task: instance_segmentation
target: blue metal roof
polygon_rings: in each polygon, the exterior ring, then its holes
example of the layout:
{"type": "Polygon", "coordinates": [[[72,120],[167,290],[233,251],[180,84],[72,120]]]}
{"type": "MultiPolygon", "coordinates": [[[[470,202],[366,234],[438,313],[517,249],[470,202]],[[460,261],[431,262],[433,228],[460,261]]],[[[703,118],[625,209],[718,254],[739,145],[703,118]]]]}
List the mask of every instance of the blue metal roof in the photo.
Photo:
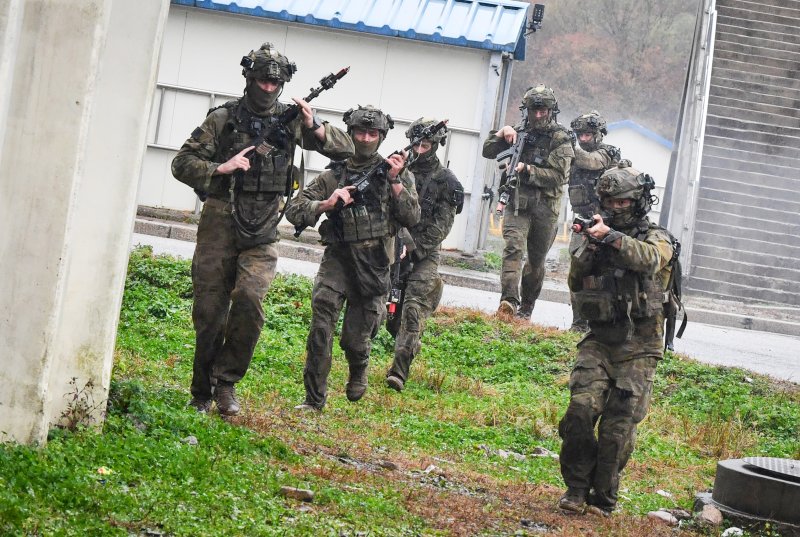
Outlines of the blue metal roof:
{"type": "Polygon", "coordinates": [[[673,143],[667,139],[641,125],[631,120],[621,120],[623,121],[612,122],[607,125],[607,129],[610,131],[616,130],[624,128],[629,128],[656,142],[670,150],[673,148],[673,143]]]}
{"type": "Polygon", "coordinates": [[[525,29],[529,2],[513,0],[237,0],[170,0],[174,4],[319,26],[460,46],[513,53],[515,60],[525,60],[525,29]]]}

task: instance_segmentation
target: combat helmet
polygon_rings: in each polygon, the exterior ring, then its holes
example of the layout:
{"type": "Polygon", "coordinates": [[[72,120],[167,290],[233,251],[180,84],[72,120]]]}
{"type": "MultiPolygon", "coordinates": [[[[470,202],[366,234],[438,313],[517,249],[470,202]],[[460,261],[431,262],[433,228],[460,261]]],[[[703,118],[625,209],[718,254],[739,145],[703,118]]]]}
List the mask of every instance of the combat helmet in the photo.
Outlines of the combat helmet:
{"type": "Polygon", "coordinates": [[[242,73],[247,79],[262,80],[275,79],[285,83],[290,81],[293,75],[297,70],[295,63],[290,61],[286,56],[277,51],[271,43],[265,43],[257,50],[251,50],[249,54],[243,57],[240,64],[243,68],[242,73]]]}
{"type": "Polygon", "coordinates": [[[522,108],[526,108],[530,110],[534,108],[546,108],[551,109],[554,115],[559,112],[557,99],[553,90],[543,84],[539,84],[528,89],[523,96],[522,101],[522,108]]]}
{"type": "Polygon", "coordinates": [[[576,118],[571,122],[570,127],[576,132],[589,132],[597,134],[598,133],[605,135],[607,134],[606,121],[595,109],[590,112],[582,115],[576,118]]]}
{"type": "Polygon", "coordinates": [[[587,151],[592,151],[596,150],[606,134],[607,134],[606,121],[595,109],[590,112],[582,115],[576,118],[571,122],[570,127],[576,134],[589,133],[593,135],[593,139],[591,143],[580,142],[581,147],[587,151]]]}
{"type": "Polygon", "coordinates": [[[655,182],[649,174],[643,173],[627,165],[628,161],[623,161],[621,166],[611,168],[602,174],[596,185],[596,193],[601,201],[605,198],[626,199],[633,199],[633,216],[637,219],[644,217],[650,210],[653,205],[658,203],[658,197],[651,193],[655,186],[655,182]]]}
{"type": "MultiPolygon", "coordinates": [[[[422,133],[424,129],[431,127],[439,123],[437,119],[423,117],[412,122],[406,131],[405,136],[410,140],[419,137],[422,133]]],[[[429,137],[425,137],[434,144],[446,145],[447,136],[447,127],[444,126],[429,137]]]]}
{"type": "Polygon", "coordinates": [[[358,108],[347,110],[343,115],[343,120],[347,127],[347,133],[352,135],[352,128],[359,127],[380,130],[383,139],[391,128],[395,127],[392,117],[371,105],[362,106],[358,104],[358,108]]]}

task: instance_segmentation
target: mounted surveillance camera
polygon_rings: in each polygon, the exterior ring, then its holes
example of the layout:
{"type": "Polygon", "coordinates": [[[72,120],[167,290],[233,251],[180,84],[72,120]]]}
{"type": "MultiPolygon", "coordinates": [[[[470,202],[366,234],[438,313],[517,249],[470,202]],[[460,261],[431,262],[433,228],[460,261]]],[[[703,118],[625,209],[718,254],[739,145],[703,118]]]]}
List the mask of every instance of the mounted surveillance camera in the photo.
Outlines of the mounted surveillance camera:
{"type": "Polygon", "coordinates": [[[544,14],[544,4],[534,4],[533,10],[530,21],[527,26],[527,30],[526,35],[530,35],[530,34],[535,32],[541,28],[544,14]]]}

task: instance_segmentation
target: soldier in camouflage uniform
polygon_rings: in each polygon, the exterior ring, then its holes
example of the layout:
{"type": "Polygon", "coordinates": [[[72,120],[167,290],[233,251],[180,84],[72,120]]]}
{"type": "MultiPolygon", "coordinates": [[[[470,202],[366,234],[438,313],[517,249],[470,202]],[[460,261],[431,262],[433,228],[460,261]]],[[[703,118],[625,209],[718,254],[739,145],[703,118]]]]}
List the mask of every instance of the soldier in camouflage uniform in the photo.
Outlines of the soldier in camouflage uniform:
{"type": "Polygon", "coordinates": [[[253,152],[252,142],[266,127],[270,118],[276,117],[288,107],[276,100],[296,69],[295,64],[266,43],[242,59],[246,86],[243,97],[211,110],[205,120],[182,146],[172,162],[172,173],[180,181],[192,187],[205,202],[198,227],[196,248],[192,264],[194,302],[192,314],[196,338],[190,405],[204,413],[211,408],[212,395],[221,414],[236,415],[240,409],[233,385],[243,378],[249,366],[264,320],[262,302],[275,274],[280,206],[287,181],[293,178],[292,156],[297,142],[332,159],[346,158],[353,153],[353,144],[344,132],[316,119],[310,106],[304,100],[294,99],[302,112],[285,128],[282,147],[274,147],[263,155],[253,152]]]}
{"type": "MultiPolygon", "coordinates": [[[[616,166],[620,159],[620,151],[617,147],[602,143],[603,137],[607,132],[605,119],[596,110],[575,118],[570,125],[577,138],[578,144],[575,148],[575,156],[571,169],[568,191],[573,214],[588,218],[600,212],[600,204],[595,191],[597,181],[604,171],[616,166]]],[[[588,328],[587,320],[581,319],[574,306],[574,300],[571,300],[573,307],[573,318],[571,330],[579,332],[586,332],[588,328]]]]}
{"type": "MultiPolygon", "coordinates": [[[[394,360],[387,374],[387,386],[401,392],[408,377],[411,364],[420,347],[420,338],[424,328],[425,321],[435,310],[442,296],[443,283],[438,271],[440,245],[450,232],[456,215],[463,206],[463,187],[452,172],[447,168],[443,167],[436,154],[440,146],[446,143],[446,126],[413,148],[412,161],[408,169],[413,172],[421,210],[420,222],[407,230],[400,238],[405,248],[405,257],[397,263],[410,263],[410,268],[404,273],[405,284],[400,315],[386,325],[396,339],[394,360]]],[[[420,118],[412,123],[406,133],[410,141],[419,136],[423,129],[439,124],[438,119],[420,118]]]]}
{"type": "MultiPolygon", "coordinates": [[[[483,158],[494,158],[516,142],[518,134],[527,133],[527,139],[517,170],[519,174],[519,186],[512,190],[508,208],[498,203],[497,211],[504,211],[503,236],[505,243],[501,273],[501,299],[498,314],[510,316],[516,313],[519,317],[529,319],[543,284],[546,255],[555,238],[563,186],[568,182],[574,152],[570,132],[556,121],[558,106],[553,90],[541,84],[528,90],[522,98],[523,123],[517,127],[507,126],[490,134],[483,144],[483,158]],[[524,253],[528,255],[523,268],[524,253]]],[[[501,183],[501,192],[509,186],[501,183]]]]}
{"type": "Polygon", "coordinates": [[[572,260],[568,282],[581,316],[588,320],[590,331],[578,345],[578,353],[569,383],[571,395],[569,406],[559,425],[559,433],[563,441],[560,458],[561,472],[568,489],[557,505],[568,512],[587,512],[607,517],[616,506],[620,474],[633,451],[637,425],[645,416],[649,406],[656,366],[663,353],[663,308],[672,265],[674,250],[669,234],[662,228],[650,222],[646,215],[655,199],[650,193],[654,185],[652,178],[629,167],[607,170],[598,181],[597,192],[606,216],[594,215],[595,224],[583,234],[574,234],[570,246],[572,260]],[[599,429],[595,437],[595,423],[599,429]]]}
{"type": "Polygon", "coordinates": [[[385,160],[377,151],[393,124],[391,117],[373,106],[360,107],[346,111],[343,118],[354,144],[356,154],[347,160],[333,163],[309,185],[287,210],[287,218],[298,227],[314,226],[322,213],[328,217],[319,227],[321,242],[326,246],[312,292],[312,319],[306,347],[307,353],[303,377],[306,394],[305,401],[295,408],[302,410],[321,410],[326,403],[328,378],[332,361],[332,344],[335,327],[344,306],[345,310],[340,342],[350,369],[345,392],[349,401],[359,401],[367,389],[367,371],[372,340],[380,327],[385,310],[385,298],[389,288],[389,264],[394,255],[394,237],[401,227],[411,227],[419,221],[420,210],[412,174],[404,170],[406,156],[396,153],[385,160]],[[356,191],[352,183],[360,174],[384,162],[389,165],[384,178],[375,178],[363,192],[356,191]]]}

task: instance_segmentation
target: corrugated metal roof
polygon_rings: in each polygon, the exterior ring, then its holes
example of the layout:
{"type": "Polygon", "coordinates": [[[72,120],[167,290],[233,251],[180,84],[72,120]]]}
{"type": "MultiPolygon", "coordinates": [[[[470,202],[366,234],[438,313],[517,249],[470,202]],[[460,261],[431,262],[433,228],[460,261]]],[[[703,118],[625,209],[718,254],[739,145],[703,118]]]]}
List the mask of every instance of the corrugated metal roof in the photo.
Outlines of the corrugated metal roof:
{"type": "Polygon", "coordinates": [[[307,24],[452,45],[514,53],[514,59],[523,60],[525,56],[525,30],[529,2],[513,0],[237,0],[170,0],[174,4],[307,24]]]}

